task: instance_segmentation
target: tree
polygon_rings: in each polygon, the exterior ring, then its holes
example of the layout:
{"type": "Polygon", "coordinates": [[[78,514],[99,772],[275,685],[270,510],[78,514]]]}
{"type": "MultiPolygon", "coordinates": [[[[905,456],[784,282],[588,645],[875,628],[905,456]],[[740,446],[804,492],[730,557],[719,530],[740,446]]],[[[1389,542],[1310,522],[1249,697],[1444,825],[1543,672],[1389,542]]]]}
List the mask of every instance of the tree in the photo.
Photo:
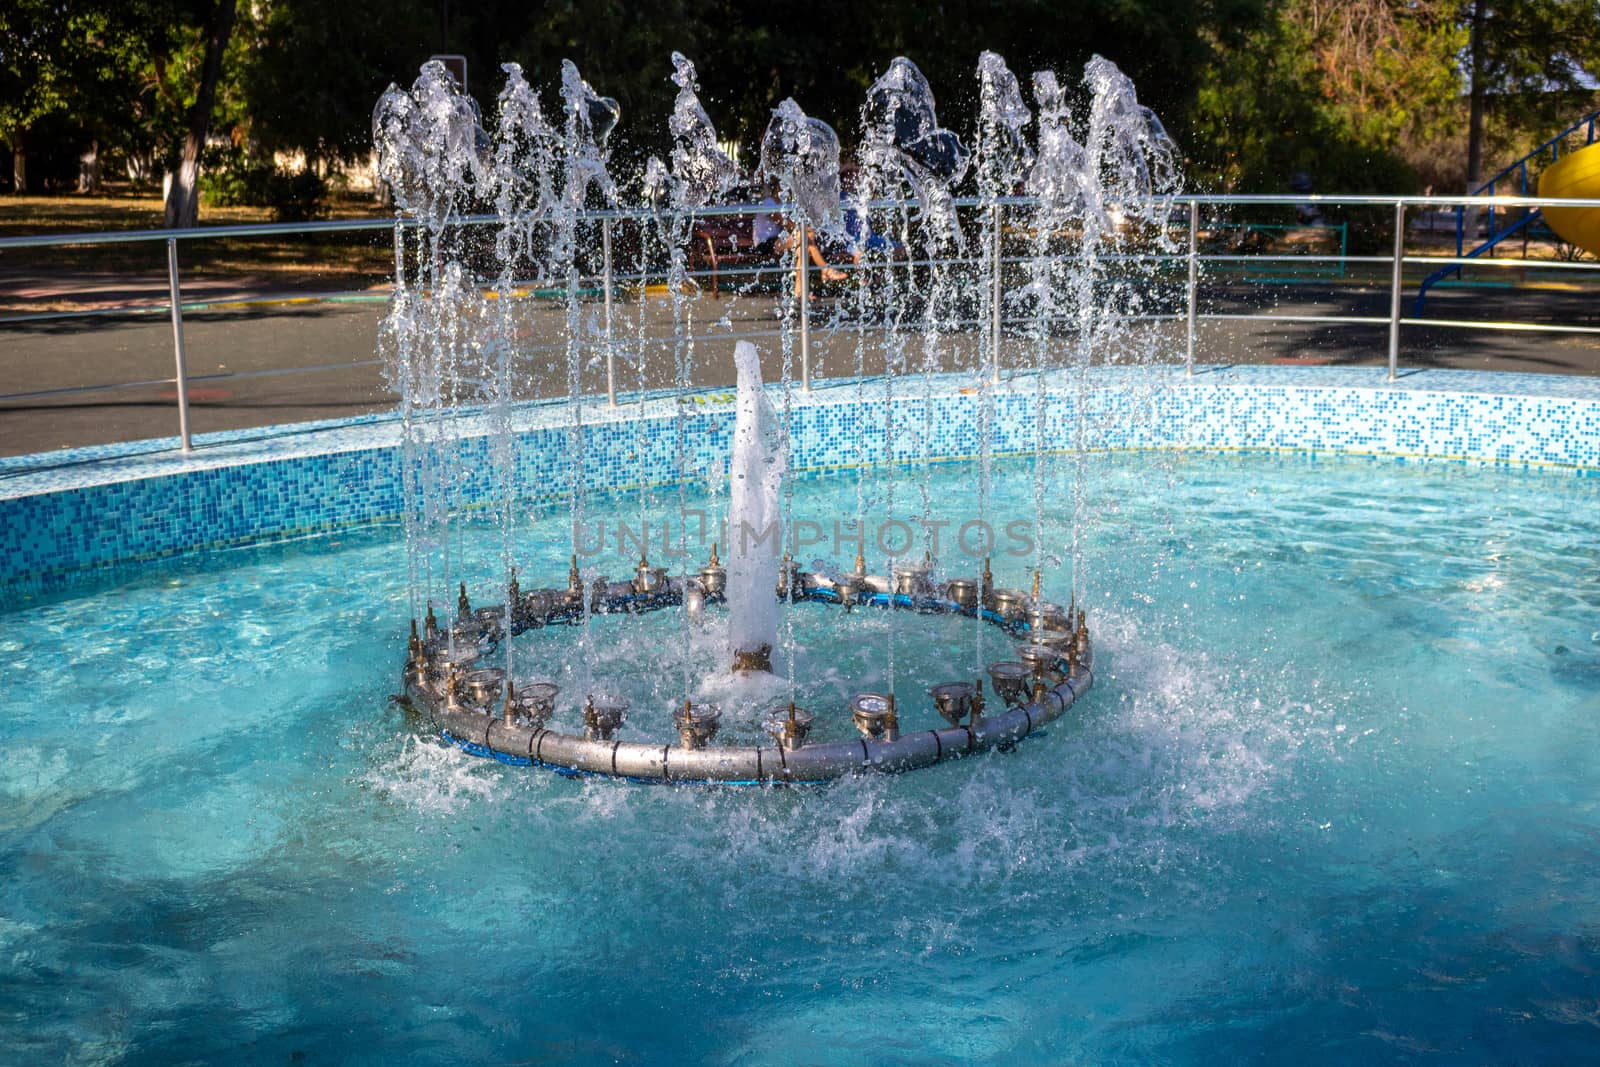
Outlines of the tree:
{"type": "Polygon", "coordinates": [[[166,199],[164,220],[166,228],[187,228],[197,225],[198,207],[197,183],[201,156],[210,128],[217,87],[222,75],[223,59],[234,24],[236,12],[236,0],[217,0],[207,22],[204,60],[196,98],[189,112],[188,131],[179,168],[173,176],[166,199]]]}
{"type": "Polygon", "coordinates": [[[13,0],[0,8],[0,137],[13,153],[12,189],[21,194],[29,188],[30,134],[46,120],[58,117],[72,119],[94,139],[122,125],[129,100],[137,96],[141,72],[164,41],[167,10],[162,0],[76,0],[71,5],[54,0],[13,0]]]}
{"type": "Polygon", "coordinates": [[[1559,125],[1568,102],[1559,91],[1591,90],[1600,74],[1600,12],[1594,0],[1469,0],[1459,15],[1470,35],[1466,76],[1469,86],[1467,179],[1470,192],[1482,182],[1486,110],[1489,94],[1519,94],[1524,107],[1531,107],[1545,127],[1559,125]]]}
{"type": "Polygon", "coordinates": [[[241,87],[245,101],[249,141],[262,153],[303,151],[309,165],[353,162],[366,156],[371,146],[370,120],[374,102],[390,82],[409,83],[422,59],[429,53],[433,28],[433,6],[420,0],[392,0],[381,6],[365,3],[318,0],[275,0],[254,24],[242,56],[241,87]]]}
{"type": "Polygon", "coordinates": [[[1195,104],[1196,156],[1227,188],[1282,189],[1296,170],[1315,176],[1319,189],[1341,192],[1375,191],[1374,181],[1400,192],[1408,183],[1404,146],[1431,137],[1448,125],[1460,86],[1454,57],[1465,43],[1453,0],[1278,0],[1265,23],[1232,47],[1219,42],[1214,62],[1206,69],[1195,104]]]}

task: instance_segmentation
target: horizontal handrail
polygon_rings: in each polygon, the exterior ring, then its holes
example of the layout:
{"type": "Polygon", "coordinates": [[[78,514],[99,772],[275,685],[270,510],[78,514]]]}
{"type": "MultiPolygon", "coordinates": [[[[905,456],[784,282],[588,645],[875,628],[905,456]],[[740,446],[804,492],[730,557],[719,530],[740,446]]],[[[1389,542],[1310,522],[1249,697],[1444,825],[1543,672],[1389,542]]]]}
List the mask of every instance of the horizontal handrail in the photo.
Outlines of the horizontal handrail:
{"type": "MultiPolygon", "coordinates": [[[[1585,278],[1600,270],[1600,263],[1406,253],[1406,211],[1474,206],[1534,207],[1555,202],[1557,198],[1303,194],[1187,194],[1153,200],[1160,243],[1142,252],[1107,246],[1092,257],[1111,278],[1128,265],[1154,265],[1147,277],[1187,310],[1126,313],[1130,322],[1169,323],[1187,320],[1186,372],[1193,373],[1196,324],[1225,321],[1389,328],[1390,378],[1395,377],[1400,329],[1408,328],[1596,335],[1600,325],[1402,317],[1398,299],[1404,268],[1465,265],[1585,278]],[[1209,228],[1250,226],[1221,219],[1233,207],[1302,206],[1385,208],[1393,214],[1394,253],[1388,255],[1276,250],[1257,254],[1202,248],[1198,237],[1209,228]],[[1344,285],[1319,267],[1354,264],[1387,267],[1390,315],[1269,312],[1248,304],[1236,311],[1200,310],[1198,277],[1203,266],[1217,279],[1238,279],[1240,268],[1311,268],[1290,280],[1344,285]],[[1188,284],[1165,269],[1188,264],[1188,284]]],[[[13,249],[159,241],[167,243],[169,282],[165,302],[30,313],[0,318],[0,326],[98,316],[172,313],[178,374],[171,378],[29,390],[0,395],[0,401],[17,402],[118,389],[176,385],[181,401],[187,401],[189,384],[363,368],[382,362],[372,359],[184,376],[181,313],[229,307],[390,299],[392,287],[314,292],[231,293],[204,300],[181,300],[177,256],[180,241],[403,230],[497,225],[506,220],[490,215],[460,215],[438,220],[379,218],[0,238],[0,254],[13,249]]],[[[583,221],[601,223],[608,240],[590,250],[603,267],[564,278],[522,278],[477,283],[485,295],[530,300],[569,295],[606,300],[605,329],[584,328],[584,338],[605,350],[609,395],[615,402],[615,353],[655,351],[675,343],[671,327],[613,324],[612,301],[615,292],[679,278],[692,284],[720,278],[746,294],[751,280],[785,278],[796,269],[793,253],[764,263],[668,270],[656,258],[669,240],[689,234],[684,221],[753,214],[796,214],[794,204],[747,203],[715,206],[684,212],[619,207],[581,212],[583,221]],[[657,236],[621,261],[631,269],[618,271],[610,238],[612,221],[643,220],[660,226],[657,236]]],[[[1002,220],[1002,210],[1029,211],[1040,203],[1032,197],[963,197],[954,206],[987,212],[983,235],[946,258],[918,255],[828,266],[848,273],[951,268],[993,294],[988,309],[939,320],[938,329],[987,331],[993,367],[987,372],[998,381],[1002,338],[1047,338],[1059,326],[1073,326],[1072,314],[1039,314],[1001,294],[1042,257],[1015,253],[1043,235],[1029,231],[1029,219],[1002,220]]],[[[852,317],[850,299],[785,309],[781,324],[743,318],[716,329],[703,322],[691,331],[696,340],[724,341],[797,335],[804,386],[809,387],[809,353],[814,331],[825,328],[835,338],[883,326],[852,317]]],[[[872,201],[874,210],[916,209],[917,201],[872,201]]],[[[555,352],[567,343],[519,344],[524,353],[555,352]]],[[[1077,253],[1046,256],[1051,266],[1072,264],[1085,258],[1077,253]]],[[[1600,199],[1560,199],[1563,207],[1600,208],[1600,199]]],[[[1360,284],[1372,285],[1372,273],[1362,272],[1360,284]]],[[[904,328],[915,333],[921,324],[906,322],[904,328]]],[[[525,216],[547,227],[553,220],[525,216]]]]}
{"type": "MultiPolygon", "coordinates": [[[[195,240],[296,234],[392,230],[397,225],[413,230],[436,225],[428,221],[398,216],[394,218],[332,220],[298,223],[261,223],[169,229],[101,231],[84,233],[24,235],[0,238],[0,251],[14,248],[195,240]]],[[[1318,205],[1322,206],[1451,207],[1470,205],[1485,207],[1537,207],[1553,203],[1580,208],[1600,207],[1600,198],[1567,198],[1510,196],[1338,194],[1215,194],[1189,193],[1122,203],[1164,203],[1173,205],[1268,206],[1318,205]]],[[[757,214],[795,215],[799,208],[791,203],[711,205],[691,210],[636,208],[588,209],[577,214],[584,221],[686,218],[694,219],[757,214]]],[[[1038,197],[958,197],[951,202],[958,208],[992,207],[1037,208],[1038,197]]],[[[449,217],[441,227],[498,225],[506,220],[497,215],[474,214],[449,217]]],[[[867,205],[871,210],[921,206],[916,197],[903,200],[873,200],[867,205]]],[[[550,221],[547,216],[510,216],[516,220],[550,221]]]]}

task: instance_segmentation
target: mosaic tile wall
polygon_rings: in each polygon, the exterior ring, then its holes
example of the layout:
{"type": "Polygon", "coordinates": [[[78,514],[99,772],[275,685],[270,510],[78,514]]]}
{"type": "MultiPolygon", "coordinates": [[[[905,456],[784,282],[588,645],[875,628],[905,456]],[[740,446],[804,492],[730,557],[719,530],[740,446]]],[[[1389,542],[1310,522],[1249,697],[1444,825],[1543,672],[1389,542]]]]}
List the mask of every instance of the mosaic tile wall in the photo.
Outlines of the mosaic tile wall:
{"type": "MultiPolygon", "coordinates": [[[[1160,448],[1245,449],[1404,456],[1600,472],[1600,381],[1543,376],[1427,371],[1387,384],[1379,371],[1355,368],[1214,368],[1187,379],[1167,369],[1098,370],[1081,380],[1050,380],[1043,404],[1046,448],[1062,449],[1080,397],[1084,408],[1083,443],[1093,449],[1160,448]]],[[[401,517],[402,509],[400,429],[396,421],[366,418],[278,435],[220,434],[202,440],[192,457],[119,445],[0,463],[0,585],[49,586],[53,578],[92,568],[401,517]]],[[[893,427],[886,427],[877,383],[836,384],[794,397],[795,468],[822,469],[881,460],[892,429],[895,460],[971,456],[979,452],[980,407],[967,379],[949,378],[911,395],[896,390],[893,427]]],[[[587,484],[604,489],[673,479],[678,428],[672,403],[658,398],[585,412],[583,453],[587,484]]],[[[559,495],[567,480],[571,414],[559,406],[534,406],[518,413],[517,483],[525,496],[559,495]]],[[[722,473],[734,421],[730,396],[701,396],[683,424],[691,482],[704,484],[722,473]]],[[[995,453],[1028,453],[1034,447],[1041,406],[1036,378],[1023,378],[1000,387],[990,428],[995,453]]],[[[487,503],[496,494],[482,422],[466,419],[461,427],[462,501],[487,503]]]]}

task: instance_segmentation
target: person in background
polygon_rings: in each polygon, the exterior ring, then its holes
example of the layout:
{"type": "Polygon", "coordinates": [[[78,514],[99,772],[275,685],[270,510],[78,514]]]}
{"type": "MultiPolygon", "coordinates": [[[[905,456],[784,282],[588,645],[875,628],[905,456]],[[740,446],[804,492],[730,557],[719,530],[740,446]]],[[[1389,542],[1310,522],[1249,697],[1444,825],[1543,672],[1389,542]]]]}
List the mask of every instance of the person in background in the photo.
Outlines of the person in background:
{"type": "MultiPolygon", "coordinates": [[[[752,252],[775,262],[788,246],[788,234],[778,215],[771,212],[762,212],[752,216],[752,252]]],[[[780,204],[775,197],[776,180],[768,181],[765,196],[759,204],[763,207],[777,208],[780,204]]]]}

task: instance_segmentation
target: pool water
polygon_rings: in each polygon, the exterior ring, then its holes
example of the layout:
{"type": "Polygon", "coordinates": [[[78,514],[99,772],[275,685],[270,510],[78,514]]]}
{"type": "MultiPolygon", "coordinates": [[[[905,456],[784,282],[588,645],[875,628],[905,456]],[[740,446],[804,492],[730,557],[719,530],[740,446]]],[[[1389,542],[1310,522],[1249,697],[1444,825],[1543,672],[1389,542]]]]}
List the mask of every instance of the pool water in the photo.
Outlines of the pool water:
{"type": "MultiPolygon", "coordinates": [[[[574,778],[477,759],[426,733],[393,704],[408,608],[399,531],[371,530],[166,564],[54,599],[14,599],[0,632],[6,682],[0,702],[0,1058],[10,1062],[515,1062],[768,1064],[1351,1061],[1575,1062],[1594,1058],[1600,1035],[1600,480],[1455,467],[1193,455],[1098,457],[1089,463],[1090,622],[1099,655],[1099,684],[1066,718],[1017,749],[897,778],[867,777],[806,789],[671,788],[574,778]]],[[[892,632],[898,674],[961,673],[1004,649],[966,623],[801,606],[797,670],[821,719],[859,673],[882,670],[892,632]]],[[[677,697],[682,657],[715,657],[715,635],[658,615],[591,632],[588,647],[614,665],[658,650],[675,668],[635,698],[677,697]]],[[[567,515],[523,516],[517,533],[525,587],[564,581],[567,515]]],[[[801,482],[796,500],[819,516],[854,512],[854,475],[801,482]]],[[[501,536],[488,524],[462,536],[469,571],[492,574],[501,536]]],[[[1021,465],[1005,469],[997,513],[1031,515],[1031,477],[1021,465]]],[[[933,499],[970,497],[974,472],[955,465],[933,471],[933,499]]],[[[1025,585],[1027,560],[996,562],[1003,583],[1025,585]]],[[[560,650],[527,646],[543,669],[566,669],[560,650]]],[[[637,500],[595,502],[598,516],[633,514],[637,500]]],[[[916,501],[918,473],[907,470],[896,499],[916,501]]],[[[1057,544],[1067,517],[1060,505],[1043,527],[1057,544]]],[[[574,665],[563,697],[594,683],[574,665]]]]}

